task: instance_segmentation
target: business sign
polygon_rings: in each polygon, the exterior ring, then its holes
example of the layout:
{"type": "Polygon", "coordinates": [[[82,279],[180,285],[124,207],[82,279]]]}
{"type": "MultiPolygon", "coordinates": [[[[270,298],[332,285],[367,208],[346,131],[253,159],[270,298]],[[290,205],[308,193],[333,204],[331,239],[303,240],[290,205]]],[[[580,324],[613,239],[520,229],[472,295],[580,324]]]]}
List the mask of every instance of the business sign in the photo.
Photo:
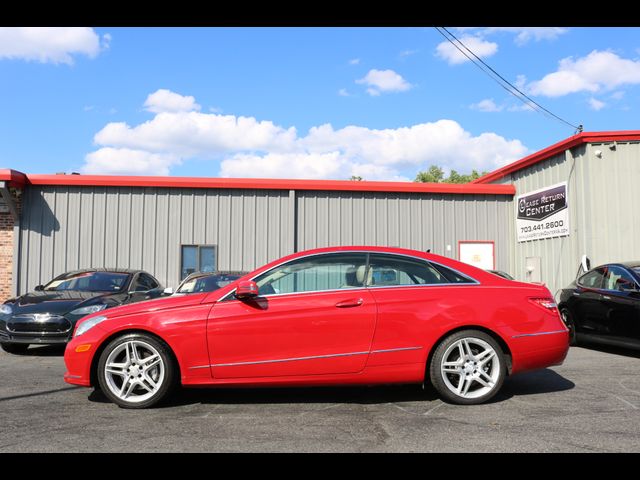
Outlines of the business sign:
{"type": "Polygon", "coordinates": [[[495,269],[495,253],[494,242],[490,241],[459,241],[459,261],[484,269],[495,269]]]}
{"type": "Polygon", "coordinates": [[[558,184],[518,196],[516,203],[516,225],[518,242],[566,236],[570,235],[569,222],[569,216],[567,192],[567,181],[558,184]]]}

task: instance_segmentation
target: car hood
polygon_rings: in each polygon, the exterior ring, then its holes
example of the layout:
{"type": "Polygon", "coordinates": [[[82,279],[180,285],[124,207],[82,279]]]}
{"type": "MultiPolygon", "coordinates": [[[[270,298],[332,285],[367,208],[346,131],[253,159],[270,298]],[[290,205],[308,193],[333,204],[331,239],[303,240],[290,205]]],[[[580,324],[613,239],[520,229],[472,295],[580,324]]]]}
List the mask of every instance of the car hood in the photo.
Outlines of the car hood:
{"type": "Polygon", "coordinates": [[[207,297],[208,293],[200,293],[196,294],[178,294],[140,302],[131,304],[124,305],[109,309],[108,311],[100,314],[110,318],[128,315],[147,313],[156,311],[169,309],[199,304],[207,297]]]}
{"type": "Polygon", "coordinates": [[[13,314],[51,313],[60,314],[64,314],[78,307],[79,305],[92,300],[105,296],[104,292],[61,291],[41,291],[39,292],[31,292],[13,299],[9,302],[13,310],[13,314]]]}

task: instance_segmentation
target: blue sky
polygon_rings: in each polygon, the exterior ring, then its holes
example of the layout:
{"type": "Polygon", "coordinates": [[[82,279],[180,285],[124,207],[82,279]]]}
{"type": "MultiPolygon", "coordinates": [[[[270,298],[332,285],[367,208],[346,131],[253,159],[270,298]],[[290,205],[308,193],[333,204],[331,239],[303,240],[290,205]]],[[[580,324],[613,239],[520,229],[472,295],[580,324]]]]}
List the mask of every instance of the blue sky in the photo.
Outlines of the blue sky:
{"type": "MultiPolygon", "coordinates": [[[[76,172],[118,174],[306,178],[348,178],[355,174],[371,180],[412,180],[418,171],[434,164],[460,171],[491,170],[574,134],[572,128],[527,109],[469,62],[462,61],[434,28],[126,28],[30,29],[0,28],[0,166],[32,173],[76,172]]],[[[637,129],[640,86],[640,28],[463,28],[447,27],[483,59],[545,107],[574,124],[583,124],[586,131],[637,129]]]]}

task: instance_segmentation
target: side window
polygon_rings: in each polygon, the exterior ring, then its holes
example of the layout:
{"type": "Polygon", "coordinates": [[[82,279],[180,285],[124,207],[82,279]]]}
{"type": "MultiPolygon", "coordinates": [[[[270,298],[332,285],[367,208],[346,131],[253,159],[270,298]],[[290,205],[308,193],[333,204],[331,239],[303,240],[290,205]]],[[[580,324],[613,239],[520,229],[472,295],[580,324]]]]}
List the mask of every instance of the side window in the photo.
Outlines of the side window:
{"type": "Polygon", "coordinates": [[[452,283],[444,274],[426,261],[393,255],[377,254],[370,254],[370,269],[367,281],[367,286],[396,286],[430,284],[437,284],[452,283]]]}
{"type": "Polygon", "coordinates": [[[142,273],[138,277],[135,284],[134,291],[146,291],[151,290],[158,287],[157,282],[153,278],[146,274],[142,273]]]}
{"type": "Polygon", "coordinates": [[[584,275],[577,281],[578,285],[583,286],[589,288],[602,288],[602,286],[604,275],[604,268],[599,268],[589,272],[584,275]]]}
{"type": "Polygon", "coordinates": [[[303,258],[295,260],[264,273],[255,279],[259,289],[259,295],[265,295],[315,291],[333,290],[363,287],[366,268],[366,253],[337,253],[303,258]]]}
{"type": "Polygon", "coordinates": [[[466,276],[451,269],[438,264],[432,264],[434,268],[441,272],[449,281],[449,283],[472,284],[476,283],[476,281],[466,276]]]}
{"type": "Polygon", "coordinates": [[[623,291],[628,291],[636,288],[636,283],[629,273],[623,268],[616,266],[610,266],[605,269],[604,283],[603,288],[608,290],[623,291]]]}

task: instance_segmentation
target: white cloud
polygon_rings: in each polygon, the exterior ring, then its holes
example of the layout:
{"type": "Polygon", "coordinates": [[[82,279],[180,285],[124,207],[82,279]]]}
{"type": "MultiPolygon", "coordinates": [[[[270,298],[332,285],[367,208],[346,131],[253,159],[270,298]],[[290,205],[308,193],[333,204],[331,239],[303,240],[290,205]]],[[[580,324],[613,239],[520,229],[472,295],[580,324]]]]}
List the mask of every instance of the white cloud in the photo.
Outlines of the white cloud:
{"type": "Polygon", "coordinates": [[[104,49],[108,48],[111,38],[110,34],[105,34],[101,40],[99,36],[92,28],[86,27],[0,27],[0,59],[18,59],[43,63],[66,64],[70,65],[74,63],[74,55],[84,55],[90,58],[94,58],[104,49]]]}
{"type": "Polygon", "coordinates": [[[146,110],[154,113],[169,112],[187,112],[201,109],[201,106],[195,102],[195,98],[192,96],[184,96],[166,89],[159,89],[148,96],[144,104],[146,110]]]}
{"type": "Polygon", "coordinates": [[[352,65],[359,65],[361,61],[361,59],[359,58],[356,58],[349,60],[349,64],[352,65]]]}
{"type": "Polygon", "coordinates": [[[85,174],[115,174],[138,175],[169,175],[170,167],[181,163],[179,157],[171,154],[156,154],[145,151],[122,148],[116,148],[106,147],[90,153],[85,158],[85,163],[80,171],[85,174]]]}
{"type": "Polygon", "coordinates": [[[345,88],[341,88],[338,92],[338,95],[341,96],[345,97],[350,96],[349,92],[345,88]]]}
{"type": "Polygon", "coordinates": [[[258,121],[252,117],[240,117],[210,113],[190,112],[163,112],[156,115],[153,119],[136,126],[132,127],[123,122],[109,123],[95,135],[94,141],[97,145],[148,151],[153,152],[171,152],[183,156],[198,156],[213,157],[217,154],[232,151],[273,151],[284,152],[291,148],[296,136],[295,128],[285,129],[275,125],[269,121],[258,121]]]}
{"type": "Polygon", "coordinates": [[[381,93],[398,92],[406,91],[412,88],[412,85],[406,81],[403,77],[391,69],[383,70],[371,69],[366,76],[356,81],[357,84],[363,84],[368,86],[367,93],[373,96],[377,96],[381,93]]]}
{"type": "Polygon", "coordinates": [[[411,56],[419,52],[419,50],[414,50],[406,49],[408,50],[404,50],[399,53],[399,57],[404,58],[411,56]]]}
{"type": "Polygon", "coordinates": [[[484,99],[477,103],[470,105],[470,109],[477,110],[483,112],[498,112],[502,111],[504,107],[500,105],[497,105],[493,99],[484,99]]]}
{"type": "Polygon", "coordinates": [[[515,43],[520,46],[527,44],[531,40],[536,41],[540,41],[544,40],[551,41],[568,32],[568,29],[559,27],[491,27],[478,29],[478,33],[482,35],[489,35],[503,32],[515,34],[515,43]]]}
{"type": "Polygon", "coordinates": [[[434,164],[463,171],[493,169],[524,156],[529,150],[518,140],[510,140],[491,132],[474,136],[453,120],[441,120],[392,129],[374,129],[352,125],[337,129],[328,123],[313,127],[302,136],[292,127],[287,128],[256,118],[193,112],[160,112],[149,121],[132,126],[122,122],[109,123],[95,135],[96,151],[87,154],[83,173],[167,174],[173,167],[191,159],[220,161],[219,175],[245,177],[315,178],[348,178],[356,174],[370,180],[406,180],[402,171],[414,172],[434,164]]]}
{"type": "Polygon", "coordinates": [[[594,50],[586,56],[576,59],[572,57],[565,58],[560,61],[557,71],[546,75],[540,80],[531,82],[528,86],[529,91],[535,95],[541,95],[549,97],[558,97],[577,92],[588,92],[593,93],[605,90],[611,90],[625,85],[640,84],[640,61],[625,59],[610,51],[602,51],[594,50]]]}
{"type": "Polygon", "coordinates": [[[591,97],[588,102],[591,109],[595,111],[599,111],[600,110],[606,106],[606,103],[595,98],[591,97]]]}
{"type": "MultiPolygon", "coordinates": [[[[459,40],[480,58],[485,58],[494,55],[498,50],[498,44],[488,41],[476,36],[463,36],[459,40]]],[[[469,61],[469,59],[449,41],[445,40],[436,47],[436,55],[446,61],[451,65],[458,65],[469,61]]],[[[468,54],[463,46],[459,47],[468,54]]]]}

